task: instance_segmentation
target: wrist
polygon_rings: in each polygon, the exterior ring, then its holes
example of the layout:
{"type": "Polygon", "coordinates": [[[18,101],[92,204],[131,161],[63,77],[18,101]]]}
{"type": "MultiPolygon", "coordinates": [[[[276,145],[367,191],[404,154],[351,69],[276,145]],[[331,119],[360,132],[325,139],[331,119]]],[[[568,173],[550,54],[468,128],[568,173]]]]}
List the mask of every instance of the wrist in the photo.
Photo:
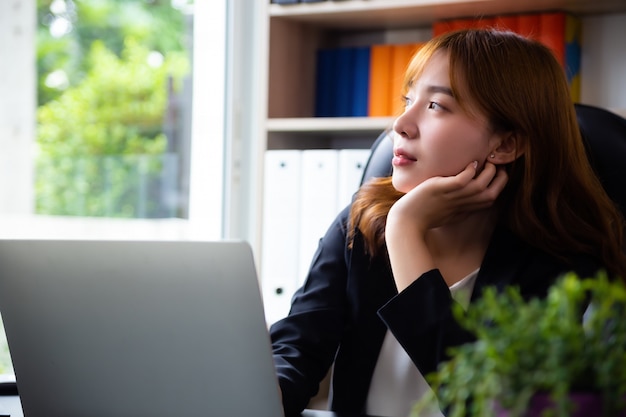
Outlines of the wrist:
{"type": "Polygon", "coordinates": [[[385,230],[385,235],[386,239],[392,239],[399,238],[406,239],[409,234],[418,239],[426,240],[426,236],[429,229],[427,225],[420,221],[420,219],[415,216],[408,214],[405,215],[402,210],[393,205],[387,216],[385,230]]]}

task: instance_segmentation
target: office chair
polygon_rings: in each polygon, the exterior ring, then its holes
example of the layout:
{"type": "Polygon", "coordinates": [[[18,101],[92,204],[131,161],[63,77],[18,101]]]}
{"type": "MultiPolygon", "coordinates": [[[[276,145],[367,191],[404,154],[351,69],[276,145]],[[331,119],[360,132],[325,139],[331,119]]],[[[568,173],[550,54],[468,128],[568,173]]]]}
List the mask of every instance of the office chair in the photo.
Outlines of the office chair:
{"type": "MultiPolygon", "coordinates": [[[[626,119],[604,109],[588,105],[575,104],[576,114],[590,162],[609,196],[615,202],[622,213],[626,213],[626,119]]],[[[389,131],[382,132],[371,147],[371,153],[364,169],[361,184],[374,177],[383,177],[391,175],[392,142],[389,138],[389,131]]]]}

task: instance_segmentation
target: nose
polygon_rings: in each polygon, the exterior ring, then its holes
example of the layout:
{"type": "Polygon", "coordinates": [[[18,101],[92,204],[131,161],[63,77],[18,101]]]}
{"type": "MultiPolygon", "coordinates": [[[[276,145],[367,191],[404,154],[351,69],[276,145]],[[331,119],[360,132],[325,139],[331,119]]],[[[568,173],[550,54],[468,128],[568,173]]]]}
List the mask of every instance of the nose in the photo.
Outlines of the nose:
{"type": "Polygon", "coordinates": [[[412,117],[410,112],[411,108],[407,108],[394,122],[393,125],[393,129],[396,134],[404,138],[409,139],[417,138],[419,131],[416,121],[414,116],[412,117]]]}

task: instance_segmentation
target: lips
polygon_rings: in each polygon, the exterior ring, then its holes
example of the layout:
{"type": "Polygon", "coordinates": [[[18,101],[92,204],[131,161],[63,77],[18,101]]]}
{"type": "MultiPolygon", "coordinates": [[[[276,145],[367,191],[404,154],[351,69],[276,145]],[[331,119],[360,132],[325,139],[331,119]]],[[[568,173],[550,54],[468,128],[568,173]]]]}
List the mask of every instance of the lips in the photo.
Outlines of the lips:
{"type": "Polygon", "coordinates": [[[394,150],[394,156],[392,160],[392,164],[397,167],[404,166],[411,164],[417,161],[417,158],[401,149],[402,148],[398,148],[394,150]]]}
{"type": "Polygon", "coordinates": [[[414,157],[413,156],[406,152],[402,149],[399,148],[394,150],[394,157],[396,157],[410,160],[415,161],[418,159],[414,157]]]}

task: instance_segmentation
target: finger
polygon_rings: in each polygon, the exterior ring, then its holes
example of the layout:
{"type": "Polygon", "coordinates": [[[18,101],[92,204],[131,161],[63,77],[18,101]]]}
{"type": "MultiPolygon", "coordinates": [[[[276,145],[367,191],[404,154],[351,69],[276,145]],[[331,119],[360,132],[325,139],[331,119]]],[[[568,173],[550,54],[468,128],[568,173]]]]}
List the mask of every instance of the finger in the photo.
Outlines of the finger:
{"type": "Polygon", "coordinates": [[[484,208],[491,206],[497,199],[505,187],[508,181],[508,175],[506,171],[503,167],[498,167],[495,170],[495,175],[485,189],[474,195],[475,199],[473,201],[477,207],[484,208]]]}
{"type": "Polygon", "coordinates": [[[490,163],[485,165],[484,169],[479,176],[466,186],[462,188],[456,189],[447,193],[448,197],[456,199],[461,203],[466,204],[468,208],[484,208],[493,204],[504,188],[509,179],[505,169],[501,167],[497,167],[490,163]]]}
{"type": "Polygon", "coordinates": [[[475,180],[478,185],[483,188],[487,188],[497,174],[497,167],[492,163],[486,162],[482,170],[478,175],[475,180]]]}
{"type": "Polygon", "coordinates": [[[495,165],[491,164],[486,164],[482,171],[476,175],[477,171],[477,162],[475,161],[467,165],[462,172],[452,177],[445,177],[447,188],[446,186],[445,193],[452,198],[465,198],[474,196],[483,192],[492,180],[496,173],[495,165]]]}
{"type": "Polygon", "coordinates": [[[498,190],[498,194],[502,190],[507,183],[509,178],[506,169],[503,167],[497,167],[496,174],[487,188],[498,190]]]}
{"type": "Polygon", "coordinates": [[[443,183],[447,185],[446,190],[444,191],[451,192],[465,187],[475,178],[477,171],[478,163],[477,161],[473,161],[466,166],[463,171],[456,175],[449,177],[442,177],[443,183]]]}
{"type": "Polygon", "coordinates": [[[466,166],[460,173],[453,176],[440,176],[432,177],[426,180],[421,184],[413,189],[409,194],[419,193],[422,190],[429,189],[436,194],[441,195],[447,195],[456,193],[462,191],[471,182],[475,175],[477,170],[477,161],[473,161],[466,166]]]}

